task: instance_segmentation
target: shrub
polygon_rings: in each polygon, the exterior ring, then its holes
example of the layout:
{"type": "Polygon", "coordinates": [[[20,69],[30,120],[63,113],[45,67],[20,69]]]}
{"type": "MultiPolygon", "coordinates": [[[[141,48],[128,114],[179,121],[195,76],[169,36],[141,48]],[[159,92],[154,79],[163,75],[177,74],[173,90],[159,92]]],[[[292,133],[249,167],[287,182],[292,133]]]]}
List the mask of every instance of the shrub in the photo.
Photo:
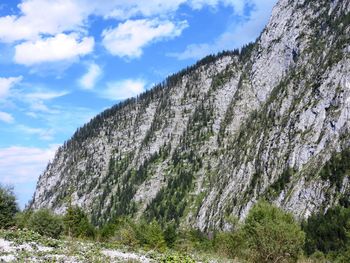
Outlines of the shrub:
{"type": "Polygon", "coordinates": [[[159,262],[164,263],[193,263],[197,262],[190,257],[191,256],[180,254],[175,253],[173,254],[164,255],[160,258],[159,262]]]}
{"type": "Polygon", "coordinates": [[[69,206],[63,218],[65,234],[71,237],[88,238],[94,238],[95,236],[95,230],[91,223],[89,221],[87,216],[83,211],[81,208],[77,207],[69,206]]]}
{"type": "Polygon", "coordinates": [[[136,228],[136,226],[130,219],[126,218],[119,218],[115,221],[114,225],[111,230],[112,232],[114,228],[114,231],[113,236],[109,239],[110,241],[119,243],[128,246],[134,247],[138,245],[139,245],[139,241],[137,237],[136,228]]]}
{"type": "Polygon", "coordinates": [[[215,235],[213,242],[214,248],[216,253],[222,256],[230,258],[243,257],[244,257],[245,240],[242,235],[242,231],[236,231],[234,232],[220,232],[215,235]]]}
{"type": "Polygon", "coordinates": [[[149,223],[145,221],[141,221],[137,223],[134,222],[128,218],[121,217],[117,219],[113,222],[106,225],[101,229],[100,234],[102,240],[113,242],[116,242],[123,245],[134,247],[138,246],[142,246],[148,249],[156,249],[160,251],[164,251],[166,247],[166,243],[162,229],[160,225],[155,221],[149,223]]]}
{"type": "Polygon", "coordinates": [[[164,251],[166,247],[166,244],[161,226],[159,225],[157,221],[153,220],[152,222],[148,223],[146,221],[140,222],[137,226],[137,237],[140,242],[140,244],[146,247],[147,248],[156,249],[162,251],[164,251]]]}
{"type": "Polygon", "coordinates": [[[344,249],[349,245],[350,221],[350,208],[346,208],[338,206],[330,209],[325,213],[320,212],[309,217],[307,221],[303,223],[303,230],[305,231],[306,235],[305,252],[309,255],[313,253],[318,250],[327,253],[334,251],[335,252],[344,249]]]}
{"type": "Polygon", "coordinates": [[[101,241],[107,241],[111,239],[114,235],[117,229],[117,228],[116,224],[112,223],[108,223],[104,225],[103,225],[101,229],[98,232],[98,239],[101,241]]]}
{"type": "Polygon", "coordinates": [[[32,210],[26,210],[22,212],[18,212],[15,216],[15,218],[16,226],[20,229],[28,228],[28,226],[29,220],[33,212],[32,210]]]}
{"type": "Polygon", "coordinates": [[[197,251],[204,252],[212,251],[213,247],[213,242],[209,239],[207,234],[200,231],[201,230],[195,229],[182,229],[179,233],[176,240],[175,244],[175,248],[180,251],[188,253],[192,253],[197,251]]]}
{"type": "Polygon", "coordinates": [[[177,238],[176,227],[175,223],[171,223],[167,225],[164,231],[164,237],[166,244],[169,248],[173,248],[177,238]]]}
{"type": "Polygon", "coordinates": [[[14,216],[15,218],[15,215],[19,210],[17,205],[16,198],[13,192],[13,189],[8,187],[4,187],[0,185],[0,228],[7,228],[14,225],[15,221],[14,216]]]}
{"type": "Polygon", "coordinates": [[[326,263],[326,259],[324,254],[321,251],[317,251],[310,256],[310,260],[313,262],[322,263],[326,263]]]}
{"type": "Polygon", "coordinates": [[[42,235],[54,238],[59,238],[63,231],[63,227],[62,220],[61,218],[53,214],[50,210],[46,209],[42,209],[32,213],[29,219],[28,224],[28,228],[42,235]]]}
{"type": "Polygon", "coordinates": [[[256,262],[296,262],[301,253],[305,238],[305,234],[294,220],[291,214],[286,213],[278,208],[265,202],[260,202],[254,206],[249,213],[242,228],[242,234],[247,243],[247,247],[249,251],[249,260],[256,262]]]}

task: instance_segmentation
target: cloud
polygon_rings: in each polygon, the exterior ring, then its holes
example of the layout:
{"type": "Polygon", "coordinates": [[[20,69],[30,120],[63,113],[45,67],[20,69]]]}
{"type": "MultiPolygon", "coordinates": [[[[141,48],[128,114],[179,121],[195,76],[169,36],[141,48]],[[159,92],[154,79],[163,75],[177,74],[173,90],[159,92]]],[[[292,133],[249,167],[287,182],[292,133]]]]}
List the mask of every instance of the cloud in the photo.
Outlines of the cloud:
{"type": "Polygon", "coordinates": [[[80,78],[79,81],[80,86],[84,89],[89,90],[93,89],[95,85],[102,73],[102,69],[97,64],[93,63],[92,63],[88,65],[88,69],[87,73],[80,78]]]}
{"type": "Polygon", "coordinates": [[[25,203],[29,200],[34,191],[35,185],[39,176],[44,170],[50,160],[52,160],[59,145],[51,145],[47,148],[26,147],[20,146],[13,146],[5,148],[0,148],[0,182],[3,184],[8,184],[14,186],[21,206],[23,208],[25,203]]]}
{"type": "Polygon", "coordinates": [[[89,16],[94,15],[102,16],[106,18],[112,18],[121,21],[136,17],[150,17],[154,16],[163,17],[169,17],[169,13],[173,13],[179,9],[181,5],[187,5],[193,9],[200,9],[206,6],[217,7],[220,3],[226,6],[232,6],[236,12],[242,12],[245,2],[252,0],[151,0],[147,1],[133,0],[111,0],[107,1],[73,0],[56,0],[52,1],[42,0],[26,0],[18,4],[19,15],[11,15],[0,17],[0,41],[5,42],[12,43],[16,41],[29,40],[33,41],[44,35],[55,35],[65,32],[86,32],[88,25],[88,20],[89,16]]]}
{"type": "Polygon", "coordinates": [[[147,1],[133,0],[108,0],[101,1],[79,0],[23,0],[18,6],[18,14],[0,17],[0,42],[13,43],[15,47],[14,61],[19,64],[31,66],[46,62],[55,62],[73,59],[93,52],[94,41],[93,37],[87,37],[90,25],[89,20],[90,16],[98,16],[108,19],[113,19],[118,23],[116,28],[103,30],[103,44],[111,54],[123,57],[136,58],[142,56],[142,48],[155,41],[170,39],[179,36],[188,25],[186,21],[178,22],[170,21],[169,17],[173,18],[175,13],[181,6],[186,5],[190,8],[198,10],[206,6],[215,8],[220,5],[231,6],[236,14],[242,14],[246,4],[256,0],[151,0],[147,1]]]}
{"type": "Polygon", "coordinates": [[[14,121],[14,119],[12,115],[5,112],[1,112],[0,110],[0,121],[2,121],[8,123],[13,123],[14,121]]]}
{"type": "Polygon", "coordinates": [[[67,34],[58,34],[58,35],[44,39],[40,39],[34,42],[28,41],[15,46],[15,55],[14,59],[16,63],[26,65],[28,66],[45,62],[53,62],[67,60],[71,60],[76,58],[80,56],[83,56],[92,52],[94,45],[94,39],[91,37],[85,37],[80,40],[75,34],[65,35],[67,34]]]}
{"type": "Polygon", "coordinates": [[[22,80],[24,78],[21,76],[17,77],[13,77],[5,78],[0,77],[0,99],[2,99],[6,98],[11,88],[22,80]]]}
{"type": "Polygon", "coordinates": [[[38,175],[42,172],[49,161],[53,158],[58,145],[52,145],[46,149],[26,147],[16,146],[5,148],[0,148],[0,176],[1,182],[12,184],[22,182],[35,181],[38,177],[38,175]]]}
{"type": "Polygon", "coordinates": [[[167,17],[172,13],[177,11],[181,5],[186,5],[193,9],[197,10],[201,9],[206,6],[210,7],[215,8],[220,4],[233,7],[235,12],[239,13],[243,12],[244,7],[244,3],[251,0],[166,0],[168,1],[160,0],[151,0],[147,1],[133,0],[117,0],[115,1],[106,1],[96,9],[107,18],[114,18],[120,20],[125,20],[139,16],[148,17],[156,16],[167,17]]]}
{"type": "Polygon", "coordinates": [[[83,6],[80,6],[79,1],[71,0],[57,0],[53,1],[41,0],[26,0],[19,4],[18,6],[21,16],[10,16],[0,17],[0,40],[3,42],[12,42],[22,40],[35,40],[42,34],[54,35],[66,31],[81,31],[84,24],[84,21],[89,13],[83,6]]]}
{"type": "Polygon", "coordinates": [[[162,21],[155,19],[149,20],[142,19],[138,20],[129,20],[124,23],[120,23],[116,28],[104,30],[102,34],[103,40],[103,44],[108,51],[113,55],[132,58],[139,57],[142,55],[142,48],[152,42],[161,40],[174,38],[180,35],[184,29],[188,26],[187,21],[183,21],[176,24],[168,20],[162,21]]]}
{"type": "Polygon", "coordinates": [[[120,20],[126,20],[138,16],[149,17],[157,15],[157,16],[161,15],[165,15],[169,13],[174,12],[178,9],[180,5],[186,3],[186,0],[166,0],[168,1],[160,0],[151,0],[147,1],[133,0],[119,0],[117,1],[109,1],[112,2],[108,5],[101,5],[102,9],[100,9],[106,18],[114,18],[120,20]]]}
{"type": "Polygon", "coordinates": [[[35,89],[35,90],[28,93],[23,93],[19,92],[15,95],[17,100],[29,104],[30,115],[29,116],[35,117],[35,112],[42,112],[55,114],[59,112],[58,111],[54,109],[49,108],[45,103],[48,101],[50,101],[60,97],[66,96],[70,92],[66,91],[54,91],[46,89],[38,88],[40,89],[35,89]]]}
{"type": "Polygon", "coordinates": [[[214,53],[217,51],[214,49],[220,49],[214,46],[216,45],[212,45],[205,43],[201,43],[203,44],[191,44],[187,46],[185,50],[181,52],[169,53],[168,52],[168,56],[175,57],[180,60],[191,59],[199,59],[204,57],[209,54],[214,53]]]}
{"type": "Polygon", "coordinates": [[[268,0],[264,1],[254,0],[245,0],[240,2],[244,4],[254,5],[253,6],[252,10],[248,17],[241,17],[243,18],[241,22],[229,25],[227,30],[223,33],[211,43],[207,43],[191,44],[187,46],[185,50],[181,52],[171,53],[167,54],[170,56],[175,57],[180,60],[189,59],[200,59],[207,55],[215,53],[224,50],[231,50],[236,48],[240,48],[244,45],[255,40],[266,24],[271,13],[272,8],[276,4],[277,0],[268,0]]]}
{"type": "Polygon", "coordinates": [[[252,0],[191,0],[189,4],[193,9],[197,10],[201,9],[205,6],[209,6],[213,8],[216,8],[219,4],[223,4],[225,6],[229,6],[233,7],[235,13],[239,15],[242,15],[244,10],[245,4],[252,0]]]}
{"type": "Polygon", "coordinates": [[[145,87],[146,83],[142,80],[140,80],[127,79],[121,81],[111,82],[107,84],[107,88],[100,93],[100,96],[106,99],[115,100],[113,101],[123,100],[129,98],[134,97],[141,93],[145,91],[145,87]]]}
{"type": "Polygon", "coordinates": [[[70,92],[64,91],[57,92],[55,91],[36,91],[38,92],[29,93],[25,95],[26,97],[27,98],[32,101],[43,100],[50,100],[67,95],[70,92]]]}
{"type": "Polygon", "coordinates": [[[54,139],[53,134],[54,136],[55,131],[52,129],[37,128],[29,127],[25,125],[18,125],[17,128],[19,130],[23,133],[29,135],[35,135],[40,137],[38,138],[44,141],[50,141],[54,139]]]}
{"type": "Polygon", "coordinates": [[[52,145],[46,149],[16,146],[5,148],[0,148],[0,179],[1,183],[8,184],[16,186],[22,184],[27,184],[29,183],[34,184],[37,180],[39,176],[44,170],[48,162],[53,159],[55,152],[59,145],[52,145]]]}

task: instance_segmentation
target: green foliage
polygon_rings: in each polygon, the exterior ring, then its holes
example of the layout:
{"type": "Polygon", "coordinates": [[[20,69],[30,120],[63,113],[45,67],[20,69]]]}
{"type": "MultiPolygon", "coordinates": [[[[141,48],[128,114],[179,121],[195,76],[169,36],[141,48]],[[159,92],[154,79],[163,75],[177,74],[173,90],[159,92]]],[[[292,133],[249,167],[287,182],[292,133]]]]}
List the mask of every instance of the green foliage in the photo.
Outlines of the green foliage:
{"type": "Polygon", "coordinates": [[[215,252],[221,256],[224,256],[229,258],[244,257],[245,240],[242,234],[242,231],[233,231],[231,232],[220,232],[216,234],[213,240],[213,244],[215,252]]]}
{"type": "Polygon", "coordinates": [[[198,251],[205,252],[212,251],[213,247],[212,241],[208,238],[207,234],[202,232],[197,229],[183,229],[178,235],[177,240],[174,247],[180,251],[190,253],[198,251]]]}
{"type": "Polygon", "coordinates": [[[321,252],[321,251],[317,251],[311,255],[310,258],[311,261],[317,263],[326,263],[326,259],[324,253],[321,252]]]}
{"type": "Polygon", "coordinates": [[[307,221],[303,223],[303,230],[305,231],[306,235],[305,251],[310,255],[316,251],[321,251],[325,253],[340,251],[350,245],[350,240],[349,236],[350,232],[350,208],[345,208],[338,206],[337,207],[331,208],[324,214],[321,212],[313,215],[309,217],[307,221]]]}
{"type": "Polygon", "coordinates": [[[116,219],[114,222],[108,224],[101,229],[100,233],[102,241],[108,241],[132,247],[138,247],[140,246],[146,249],[154,249],[160,251],[165,251],[167,242],[166,244],[163,231],[160,225],[154,220],[149,223],[145,221],[135,222],[125,217],[116,219]]]}
{"type": "Polygon", "coordinates": [[[95,230],[94,228],[89,221],[86,214],[85,214],[81,208],[77,207],[69,206],[63,218],[65,234],[71,237],[89,238],[93,238],[95,235],[95,230]]]}
{"type": "Polygon", "coordinates": [[[144,221],[136,225],[136,229],[137,237],[141,245],[148,249],[155,249],[160,251],[164,251],[166,247],[166,244],[161,226],[157,223],[158,222],[154,220],[149,223],[148,223],[144,221]]]}
{"type": "Polygon", "coordinates": [[[24,229],[22,230],[13,231],[11,230],[0,230],[0,237],[5,239],[6,240],[14,242],[16,245],[20,245],[26,243],[31,243],[33,242],[41,244],[45,246],[54,247],[56,248],[59,247],[59,241],[55,239],[45,236],[43,236],[32,230],[24,229]]]}
{"type": "Polygon", "coordinates": [[[135,223],[129,219],[124,217],[122,218],[118,218],[114,224],[114,229],[115,229],[114,233],[109,240],[113,242],[132,247],[135,247],[140,245],[137,234],[137,228],[135,223]]]}
{"type": "Polygon", "coordinates": [[[330,160],[325,163],[323,167],[319,173],[321,178],[324,180],[329,180],[332,186],[337,186],[335,187],[339,190],[341,189],[344,177],[349,175],[350,173],[350,149],[345,149],[339,153],[333,154],[333,155],[330,160]]]}
{"type": "Polygon", "coordinates": [[[166,227],[164,231],[164,237],[166,244],[169,248],[173,248],[177,238],[176,226],[175,223],[169,223],[166,227]]]}
{"type": "Polygon", "coordinates": [[[61,218],[53,214],[50,210],[46,209],[41,209],[31,214],[28,221],[28,228],[42,235],[54,238],[59,238],[59,237],[63,231],[63,223],[61,218]]]}
{"type": "Polygon", "coordinates": [[[193,258],[188,255],[181,254],[177,253],[172,253],[174,254],[167,254],[163,256],[159,259],[159,262],[164,263],[194,263],[196,262],[193,258]]]}
{"type": "Polygon", "coordinates": [[[249,260],[256,262],[296,262],[304,244],[305,235],[298,224],[294,220],[291,214],[286,213],[276,207],[265,202],[258,202],[250,211],[241,230],[249,252],[249,260]]]}
{"type": "Polygon", "coordinates": [[[173,166],[171,170],[172,175],[169,179],[166,186],[159,191],[156,196],[146,209],[147,213],[146,215],[148,220],[157,219],[163,226],[170,222],[175,222],[178,226],[180,218],[184,215],[184,213],[187,203],[186,197],[191,190],[193,185],[194,174],[199,170],[202,165],[202,159],[194,151],[182,152],[178,148],[174,153],[172,157],[173,166]]]}
{"type": "Polygon", "coordinates": [[[31,216],[33,212],[32,210],[24,210],[24,211],[16,213],[15,217],[16,227],[20,229],[28,228],[28,223],[31,216]]]}
{"type": "Polygon", "coordinates": [[[4,187],[0,185],[0,228],[7,228],[14,225],[15,223],[15,215],[19,210],[17,205],[16,198],[13,192],[13,189],[9,187],[4,187]]]}
{"type": "Polygon", "coordinates": [[[268,198],[273,198],[278,197],[279,194],[285,189],[286,189],[286,185],[290,182],[292,177],[295,172],[293,169],[289,168],[283,171],[283,172],[277,180],[271,185],[270,186],[267,191],[266,194],[268,198]]]}
{"type": "Polygon", "coordinates": [[[112,238],[115,233],[117,229],[117,228],[116,224],[112,223],[105,223],[98,232],[98,239],[101,241],[107,241],[112,238]]]}
{"type": "Polygon", "coordinates": [[[254,42],[250,42],[252,43],[249,43],[245,45],[241,48],[240,55],[240,59],[245,62],[250,58],[253,51],[255,47],[256,46],[254,42]]]}

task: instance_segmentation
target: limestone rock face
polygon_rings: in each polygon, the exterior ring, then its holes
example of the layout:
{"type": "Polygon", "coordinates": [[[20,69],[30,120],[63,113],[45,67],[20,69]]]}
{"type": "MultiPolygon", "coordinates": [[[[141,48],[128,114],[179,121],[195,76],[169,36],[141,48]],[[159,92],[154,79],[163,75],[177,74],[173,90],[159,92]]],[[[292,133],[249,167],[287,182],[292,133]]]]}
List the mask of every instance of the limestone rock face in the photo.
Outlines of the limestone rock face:
{"type": "Polygon", "coordinates": [[[280,0],[273,10],[269,23],[256,42],[240,50],[207,57],[195,65],[172,76],[138,98],[128,100],[102,113],[76,132],[72,138],[59,148],[54,159],[40,177],[31,207],[37,209],[44,207],[51,208],[60,213],[64,212],[68,202],[81,206],[89,213],[94,223],[101,224],[116,216],[129,215],[140,217],[155,218],[163,222],[172,221],[184,226],[191,225],[205,231],[214,228],[226,229],[230,227],[227,218],[236,216],[242,219],[257,200],[265,198],[300,218],[308,217],[311,213],[338,203],[350,196],[349,169],[350,125],[350,2],[339,0],[280,0]],[[344,172],[337,172],[333,165],[344,165],[344,172]]]}

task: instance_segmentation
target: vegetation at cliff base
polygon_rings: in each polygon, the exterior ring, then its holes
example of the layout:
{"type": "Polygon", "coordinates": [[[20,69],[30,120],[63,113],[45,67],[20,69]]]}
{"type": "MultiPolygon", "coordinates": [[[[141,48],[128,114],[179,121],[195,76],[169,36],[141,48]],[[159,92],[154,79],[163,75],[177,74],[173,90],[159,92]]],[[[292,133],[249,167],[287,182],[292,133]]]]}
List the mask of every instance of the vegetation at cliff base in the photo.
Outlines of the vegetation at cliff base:
{"type": "Polygon", "coordinates": [[[13,192],[12,188],[6,187],[0,185],[0,228],[5,228],[14,225],[15,219],[14,221],[15,214],[19,211],[18,206],[16,200],[16,198],[13,192]]]}
{"type": "MultiPolygon", "coordinates": [[[[69,254],[63,247],[67,246],[68,241],[78,246],[87,242],[93,242],[95,254],[81,252],[82,248],[75,248],[75,252],[99,259],[109,260],[102,254],[111,249],[119,249],[123,248],[134,253],[138,251],[152,255],[154,262],[194,262],[212,259],[220,260],[215,262],[302,262],[347,262],[350,258],[350,208],[340,206],[328,209],[326,213],[317,213],[301,223],[297,222],[292,215],[265,201],[260,201],[251,209],[243,222],[232,220],[232,231],[211,230],[208,234],[195,229],[189,229],[179,228],[174,222],[163,226],[155,220],[148,221],[144,219],[136,221],[128,217],[118,217],[101,227],[95,228],[90,222],[87,216],[81,208],[69,206],[63,216],[55,215],[52,211],[45,209],[12,213],[7,211],[18,211],[15,197],[12,191],[2,187],[1,192],[10,202],[2,202],[0,213],[2,223],[1,228],[6,229],[13,226],[16,230],[1,230],[0,237],[6,240],[16,240],[16,243],[37,242],[69,254]]],[[[4,253],[0,251],[0,256],[4,253]]]]}

